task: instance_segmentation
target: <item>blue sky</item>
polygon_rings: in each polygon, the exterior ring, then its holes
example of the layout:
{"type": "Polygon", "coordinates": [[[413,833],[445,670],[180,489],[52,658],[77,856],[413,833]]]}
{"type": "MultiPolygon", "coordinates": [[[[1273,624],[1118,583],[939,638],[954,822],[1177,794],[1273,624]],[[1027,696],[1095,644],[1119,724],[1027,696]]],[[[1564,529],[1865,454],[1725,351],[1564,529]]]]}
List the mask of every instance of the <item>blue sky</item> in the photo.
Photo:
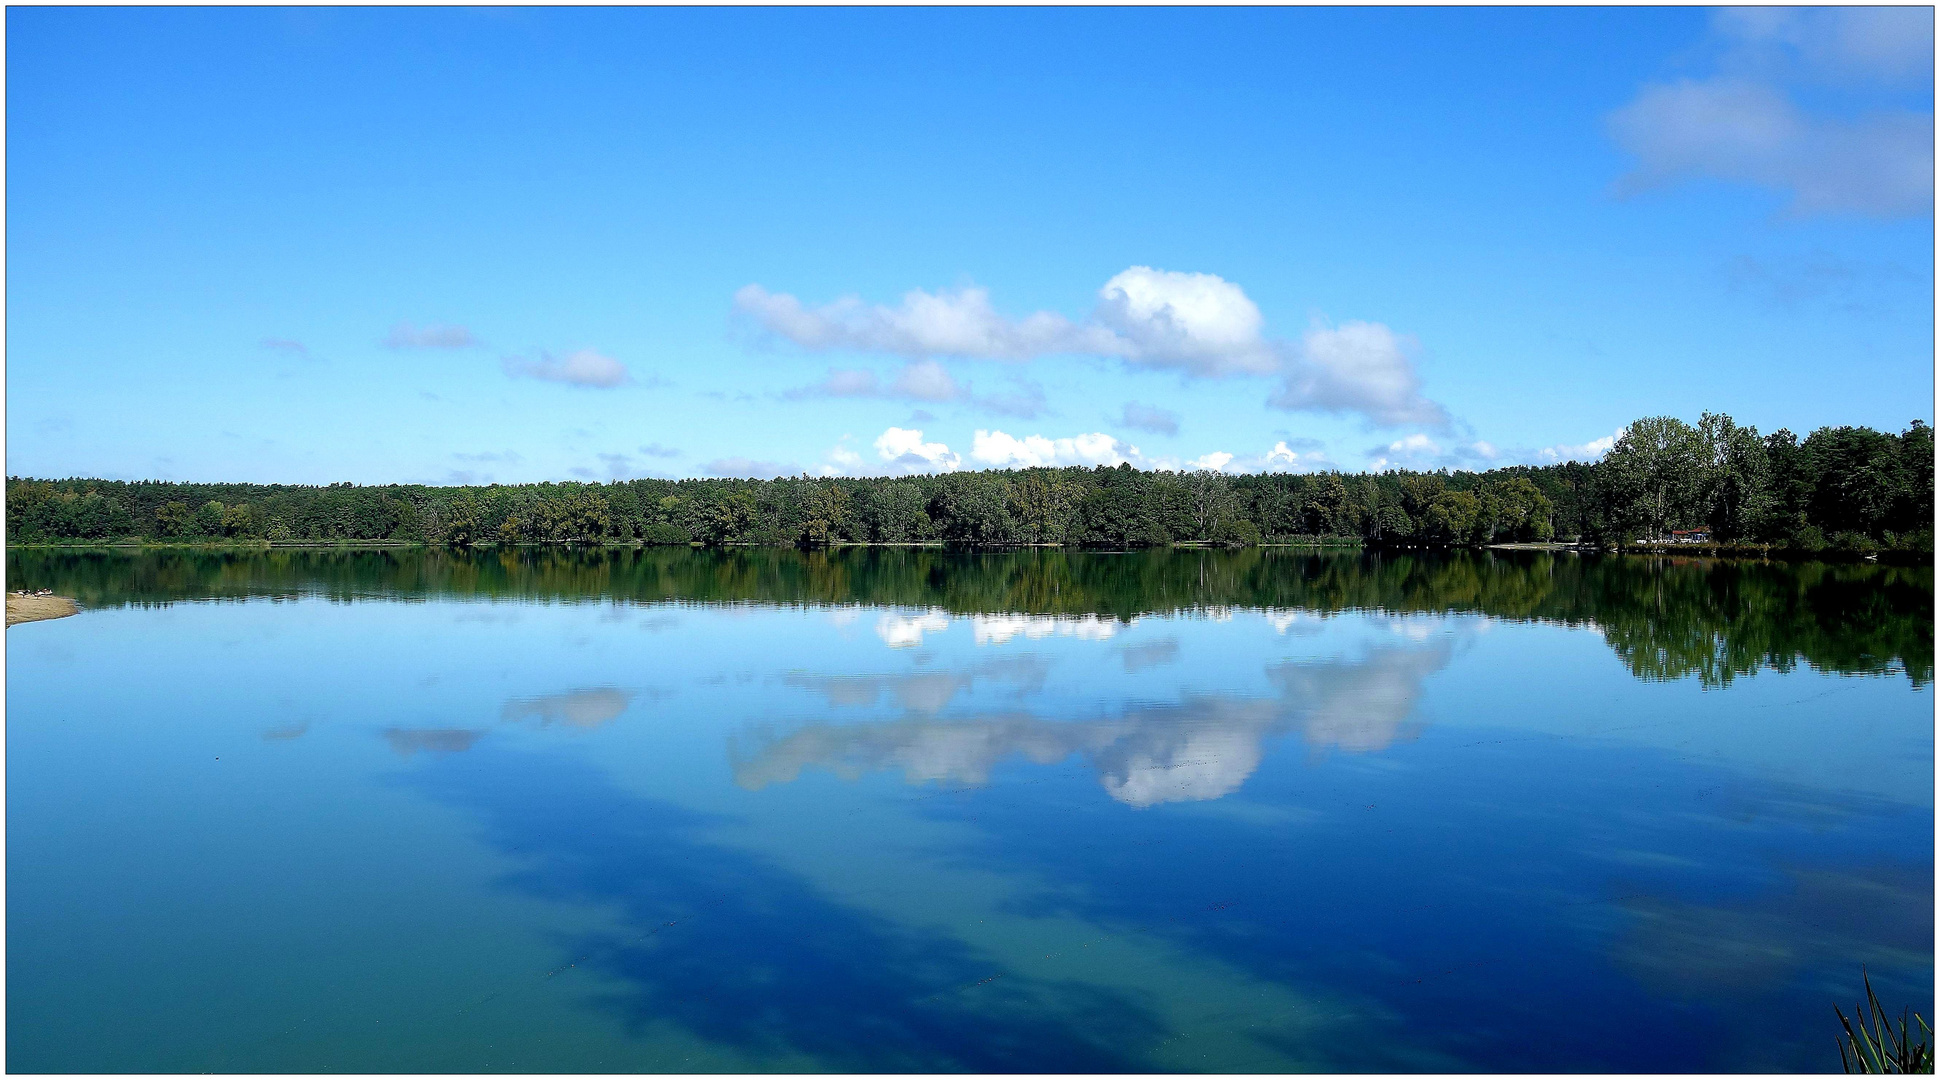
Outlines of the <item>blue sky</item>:
{"type": "Polygon", "coordinates": [[[1051,463],[1266,469],[1462,467],[1592,456],[1632,418],[1720,410],[1763,430],[1854,423],[1895,430],[1933,415],[1932,17],[1929,9],[548,10],[11,8],[7,13],[7,448],[11,475],[303,482],[465,482],[923,470],[1051,463]]]}

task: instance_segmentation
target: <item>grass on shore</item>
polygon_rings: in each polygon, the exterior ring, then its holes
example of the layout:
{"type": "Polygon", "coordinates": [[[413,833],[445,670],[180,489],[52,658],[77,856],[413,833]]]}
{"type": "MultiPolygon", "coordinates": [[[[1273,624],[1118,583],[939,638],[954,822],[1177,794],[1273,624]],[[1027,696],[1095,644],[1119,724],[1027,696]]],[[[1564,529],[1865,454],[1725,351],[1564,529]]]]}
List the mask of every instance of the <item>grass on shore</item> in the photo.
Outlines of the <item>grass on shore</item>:
{"type": "Polygon", "coordinates": [[[1845,1073],[1887,1074],[1934,1074],[1935,1068],[1932,1029],[1919,1014],[1903,1010],[1896,1029],[1862,971],[1868,1001],[1856,1006],[1853,1020],[1835,1006],[1835,1012],[1844,1030],[1844,1037],[1838,1042],[1845,1073]],[[1924,1036],[1918,1043],[1911,1042],[1908,1014],[1924,1036]]]}

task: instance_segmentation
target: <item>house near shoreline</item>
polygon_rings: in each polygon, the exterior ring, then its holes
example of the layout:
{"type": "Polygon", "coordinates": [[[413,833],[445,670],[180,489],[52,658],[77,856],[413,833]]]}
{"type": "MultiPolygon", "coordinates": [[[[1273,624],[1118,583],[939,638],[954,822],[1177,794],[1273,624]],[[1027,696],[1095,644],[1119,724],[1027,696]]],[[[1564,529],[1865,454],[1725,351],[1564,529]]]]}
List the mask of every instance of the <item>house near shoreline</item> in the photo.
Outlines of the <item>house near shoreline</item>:
{"type": "Polygon", "coordinates": [[[1683,530],[1671,530],[1670,539],[1672,543],[1700,543],[1709,542],[1711,538],[1710,531],[1707,527],[1683,530]]]}

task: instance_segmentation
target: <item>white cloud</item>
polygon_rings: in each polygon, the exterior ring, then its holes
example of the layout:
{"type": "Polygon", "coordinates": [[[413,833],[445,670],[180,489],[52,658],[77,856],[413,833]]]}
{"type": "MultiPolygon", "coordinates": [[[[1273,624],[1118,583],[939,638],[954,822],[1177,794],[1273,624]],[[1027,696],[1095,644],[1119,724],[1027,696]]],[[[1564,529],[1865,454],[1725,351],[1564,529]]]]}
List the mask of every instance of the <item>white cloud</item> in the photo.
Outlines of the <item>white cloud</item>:
{"type": "Polygon", "coordinates": [[[1194,375],[1272,374],[1280,367],[1278,356],[1262,335],[1264,320],[1258,308],[1239,286],[1212,274],[1167,271],[1135,265],[1111,278],[1101,290],[1096,320],[1113,331],[1119,339],[1115,352],[1134,365],[1180,369],[1194,375]]]}
{"type": "Polygon", "coordinates": [[[735,293],[736,310],[752,318],[764,329],[810,349],[840,348],[899,355],[914,359],[948,356],[1018,360],[1059,352],[1097,353],[1109,350],[1109,335],[1095,328],[1081,327],[1056,314],[1043,311],[1013,322],[1000,315],[990,303],[987,290],[974,287],[932,293],[919,289],[906,293],[899,308],[869,305],[853,295],[816,308],[805,307],[794,295],[772,293],[752,283],[735,293]]]}
{"type": "MultiPolygon", "coordinates": [[[[1215,275],[1132,266],[1111,278],[1099,291],[1095,311],[1082,323],[1045,310],[1013,321],[996,312],[985,289],[971,287],[934,293],[911,290],[897,307],[867,304],[853,295],[816,308],[752,284],[736,292],[735,309],[765,331],[810,349],[846,349],[900,355],[919,362],[944,357],[1021,360],[1060,354],[1114,358],[1136,368],[1176,371],[1188,377],[1285,376],[1286,381],[1268,403],[1286,409],[1360,414],[1376,425],[1420,424],[1444,428],[1449,422],[1444,408],[1422,396],[1409,341],[1377,322],[1313,327],[1298,344],[1267,338],[1261,311],[1240,286],[1215,275]]],[[[831,370],[829,381],[790,395],[898,396],[894,389],[880,387],[873,373],[831,370]]],[[[1140,414],[1151,430],[1165,430],[1163,409],[1140,414]]],[[[1128,407],[1125,424],[1142,427],[1128,407]]],[[[910,382],[900,396],[912,395],[919,383],[910,382]]]]}
{"type": "Polygon", "coordinates": [[[874,446],[883,461],[909,472],[955,471],[960,464],[960,457],[941,442],[924,442],[923,431],[890,427],[875,440],[874,446]]]}
{"type": "Polygon", "coordinates": [[[1855,213],[1886,218],[1930,213],[1933,187],[1933,119],[1930,111],[1910,111],[1889,100],[1806,111],[1786,88],[1791,83],[1830,80],[1930,86],[1934,19],[1931,8],[1742,9],[1720,12],[1715,24],[1725,44],[1715,75],[1644,86],[1634,100],[1609,116],[1609,130],[1618,144],[1636,158],[1636,167],[1619,181],[1617,192],[1627,195],[1701,178],[1769,188],[1789,193],[1792,213],[1855,213]]]}
{"type": "Polygon", "coordinates": [[[547,352],[537,361],[513,357],[505,357],[501,363],[507,375],[514,377],[526,377],[584,387],[606,389],[614,388],[629,382],[631,377],[624,364],[590,349],[582,349],[558,358],[547,352]]]}
{"type": "Polygon", "coordinates": [[[1192,460],[1188,463],[1193,469],[1212,471],[1218,471],[1234,460],[1234,454],[1221,451],[1206,454],[1192,460]]]}
{"type": "Polygon", "coordinates": [[[971,458],[984,466],[995,468],[1017,468],[1080,465],[1116,465],[1137,460],[1140,456],[1137,447],[1128,445],[1105,433],[1098,432],[1056,439],[1035,435],[1019,438],[1000,431],[977,430],[974,434],[971,458]]]}
{"type": "Polygon", "coordinates": [[[1323,449],[1317,446],[1309,448],[1303,440],[1301,451],[1291,448],[1287,440],[1277,442],[1261,461],[1261,471],[1302,471],[1316,467],[1326,462],[1326,456],[1323,449]]]}
{"type": "Polygon", "coordinates": [[[398,322],[388,333],[383,345],[392,348],[460,348],[482,344],[468,329],[462,326],[435,324],[419,328],[408,322],[398,322]]]}
{"type": "Polygon", "coordinates": [[[1372,423],[1385,426],[1416,424],[1445,429],[1451,422],[1445,409],[1420,394],[1420,380],[1412,361],[1413,341],[1380,324],[1352,320],[1337,327],[1319,324],[1310,328],[1280,390],[1268,403],[1281,409],[1360,414],[1372,423]]]}
{"type": "Polygon", "coordinates": [[[1568,461],[1592,462],[1599,459],[1613,448],[1615,443],[1623,434],[1622,428],[1610,435],[1581,444],[1558,444],[1538,450],[1535,456],[1548,463],[1568,461]]]}

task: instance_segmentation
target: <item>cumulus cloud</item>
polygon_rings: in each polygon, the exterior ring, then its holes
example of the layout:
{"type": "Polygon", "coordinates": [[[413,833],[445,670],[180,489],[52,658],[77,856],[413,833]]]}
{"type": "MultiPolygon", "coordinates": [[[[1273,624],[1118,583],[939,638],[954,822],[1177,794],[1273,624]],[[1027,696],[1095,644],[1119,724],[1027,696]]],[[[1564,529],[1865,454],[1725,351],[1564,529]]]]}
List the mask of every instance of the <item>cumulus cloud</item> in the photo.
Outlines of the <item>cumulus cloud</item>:
{"type": "Polygon", "coordinates": [[[1137,447],[1128,445],[1105,433],[1088,433],[1066,438],[1048,438],[1037,434],[1019,438],[1000,431],[977,430],[973,435],[972,459],[985,466],[995,468],[1016,468],[1079,465],[1116,465],[1137,460],[1140,456],[1137,447]]]}
{"type": "Polygon", "coordinates": [[[1279,391],[1268,401],[1271,406],[1289,410],[1360,414],[1370,422],[1384,426],[1419,425],[1446,430],[1452,421],[1444,408],[1420,394],[1420,381],[1412,360],[1414,341],[1378,323],[1351,321],[1336,327],[1318,323],[1309,329],[1279,391]]]}
{"type": "Polygon", "coordinates": [[[1326,464],[1326,456],[1322,447],[1313,440],[1281,440],[1264,456],[1261,465],[1262,471],[1295,472],[1308,470],[1326,464]]]}
{"type": "Polygon", "coordinates": [[[1229,452],[1219,451],[1206,454],[1187,463],[1194,470],[1219,471],[1223,469],[1234,460],[1235,456],[1229,452]]]}
{"type": "Polygon", "coordinates": [[[525,377],[589,388],[609,389],[624,385],[632,379],[624,363],[589,349],[583,349],[561,356],[544,353],[538,361],[508,356],[501,362],[507,375],[513,377],[525,377]]]}
{"type": "Polygon", "coordinates": [[[1716,24],[1725,47],[1715,74],[1644,86],[1635,99],[1609,116],[1609,133],[1636,161],[1635,168],[1618,182],[1623,196],[1701,178],[1775,189],[1788,193],[1793,214],[1852,213],[1881,217],[1913,216],[1931,212],[1933,184],[1932,113],[1907,110],[1888,101],[1809,111],[1800,107],[1789,87],[1803,81],[1845,80],[1930,85],[1934,19],[1930,8],[1833,8],[1829,9],[1736,9],[1721,15],[1716,24]]]}
{"type": "Polygon", "coordinates": [[[750,285],[736,292],[736,309],[765,330],[811,350],[836,348],[888,353],[916,359],[944,356],[985,359],[1025,360],[1056,353],[1116,357],[1136,366],[1171,367],[1202,375],[1271,373],[1278,366],[1274,351],[1261,334],[1264,319],[1240,287],[1211,274],[1172,272],[1136,265],[1114,276],[1099,290],[1096,310],[1087,322],[1075,322],[1055,312],[1037,312],[1014,322],[995,310],[985,289],[973,287],[931,293],[920,289],[906,293],[899,308],[868,304],[852,296],[812,309],[794,297],[750,285]]]}
{"type": "MultiPolygon", "coordinates": [[[[1269,402],[1279,408],[1360,414],[1376,425],[1447,424],[1445,410],[1422,396],[1409,342],[1380,324],[1354,321],[1338,327],[1316,326],[1298,343],[1267,338],[1260,309],[1239,285],[1214,275],[1133,266],[1112,277],[1098,292],[1094,311],[1082,322],[1043,310],[1013,321],[995,310],[985,289],[972,287],[938,292],[910,291],[899,306],[870,305],[853,296],[814,308],[793,297],[750,284],[735,294],[736,311],[767,333],[809,349],[843,349],[899,355],[916,362],[944,357],[1019,361],[1057,354],[1116,359],[1134,368],[1175,371],[1187,377],[1285,376],[1285,383],[1269,402]]],[[[885,395],[874,373],[832,370],[828,381],[803,391],[830,394],[885,395]]],[[[1165,424],[1161,409],[1141,415],[1146,422],[1165,424]]]]}
{"type": "Polygon", "coordinates": [[[875,440],[874,445],[882,461],[904,472],[930,472],[953,471],[960,466],[960,457],[941,442],[925,442],[922,431],[890,426],[875,440]]]}
{"type": "Polygon", "coordinates": [[[393,349],[414,348],[462,348],[475,346],[482,343],[464,326],[432,324],[421,328],[402,321],[392,327],[384,341],[385,346],[393,349]]]}
{"type": "Polygon", "coordinates": [[[1272,374],[1280,367],[1276,351],[1263,337],[1264,320],[1257,306],[1239,286],[1212,274],[1167,271],[1136,265],[1111,278],[1102,289],[1095,318],[1119,338],[1118,354],[1133,365],[1177,368],[1196,375],[1272,374]]]}
{"type": "Polygon", "coordinates": [[[1114,422],[1122,426],[1169,436],[1177,435],[1180,427],[1180,413],[1155,406],[1149,406],[1134,402],[1127,402],[1114,422]]]}

